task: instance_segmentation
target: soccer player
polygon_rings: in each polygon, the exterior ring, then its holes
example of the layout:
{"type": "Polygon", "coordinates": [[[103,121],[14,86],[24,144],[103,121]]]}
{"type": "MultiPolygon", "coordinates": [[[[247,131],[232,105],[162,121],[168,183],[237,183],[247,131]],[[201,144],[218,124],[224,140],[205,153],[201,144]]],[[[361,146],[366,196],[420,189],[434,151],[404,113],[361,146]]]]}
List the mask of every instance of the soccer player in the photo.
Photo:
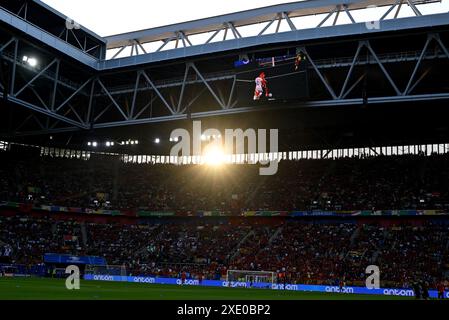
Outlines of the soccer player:
{"type": "Polygon", "coordinates": [[[421,287],[420,283],[418,281],[414,281],[416,282],[413,282],[412,286],[414,291],[415,297],[415,298],[419,300],[420,299],[422,298],[421,287]]]}
{"type": "Polygon", "coordinates": [[[181,275],[181,284],[184,285],[186,280],[186,273],[184,270],[181,275]]]}
{"type": "Polygon", "coordinates": [[[429,298],[428,283],[426,281],[422,281],[422,286],[421,284],[422,292],[422,297],[424,300],[428,300],[429,298]]]}
{"type": "Polygon", "coordinates": [[[345,278],[343,275],[342,277],[339,281],[339,292],[342,293],[344,292],[345,282],[345,278]]]}
{"type": "Polygon", "coordinates": [[[264,72],[262,72],[255,80],[256,85],[254,93],[254,99],[255,101],[259,100],[265,90],[265,92],[266,97],[271,97],[271,94],[270,94],[268,89],[266,77],[264,72]]]}
{"type": "Polygon", "coordinates": [[[282,269],[282,275],[283,289],[286,290],[287,278],[286,268],[284,266],[282,269]]]}
{"type": "Polygon", "coordinates": [[[299,53],[295,59],[295,70],[296,72],[299,68],[302,60],[303,60],[301,54],[300,55],[299,53]]]}
{"type": "Polygon", "coordinates": [[[440,281],[437,286],[438,295],[438,299],[444,299],[444,296],[445,286],[443,282],[444,281],[440,281]]]}

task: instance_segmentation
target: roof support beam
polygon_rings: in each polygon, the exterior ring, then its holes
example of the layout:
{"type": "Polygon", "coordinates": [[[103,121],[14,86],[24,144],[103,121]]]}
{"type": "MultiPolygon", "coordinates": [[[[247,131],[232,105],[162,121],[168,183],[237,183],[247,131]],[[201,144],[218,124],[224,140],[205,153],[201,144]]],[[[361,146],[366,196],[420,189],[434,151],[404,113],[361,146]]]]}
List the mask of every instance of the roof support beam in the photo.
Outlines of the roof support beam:
{"type": "Polygon", "coordinates": [[[218,102],[222,109],[226,109],[226,107],[223,101],[222,102],[219,98],[202,75],[197,68],[194,63],[190,63],[189,65],[193,68],[202,81],[206,86],[217,102],[218,102]]]}
{"type": "Polygon", "coordinates": [[[57,63],[57,58],[53,59],[51,63],[49,64],[37,74],[26,84],[19,90],[14,94],[12,95],[16,97],[21,93],[28,87],[38,78],[47,70],[56,63],[57,63]]]}
{"type": "Polygon", "coordinates": [[[320,71],[317,67],[313,60],[312,60],[305,47],[301,47],[303,48],[299,48],[299,51],[303,53],[305,55],[322,82],[325,86],[327,90],[332,97],[333,99],[337,99],[337,97],[334,91],[331,87],[328,82],[324,77],[320,71]]]}
{"type": "Polygon", "coordinates": [[[173,108],[166,100],[154,84],[146,73],[145,71],[141,71],[141,73],[153,89],[162,101],[167,108],[171,113],[172,115],[176,114],[176,113],[173,108]]]}
{"type": "Polygon", "coordinates": [[[116,108],[120,113],[123,117],[124,119],[128,119],[128,118],[125,114],[120,106],[112,96],[109,92],[107,88],[104,86],[103,82],[99,79],[97,79],[97,82],[100,86],[105,92],[106,94],[113,103],[114,104],[116,108]]]}
{"type": "Polygon", "coordinates": [[[316,28],[320,28],[334,13],[338,10],[338,7],[336,7],[331,11],[330,11],[322,21],[318,24],[316,28]]]}
{"type": "Polygon", "coordinates": [[[407,0],[408,5],[411,7],[416,16],[422,16],[422,14],[413,2],[413,0],[407,0]]]}
{"type": "Polygon", "coordinates": [[[258,36],[264,35],[262,34],[266,31],[267,31],[270,26],[277,20],[279,16],[277,15],[275,16],[274,16],[270,22],[259,32],[258,36]]]}
{"type": "Polygon", "coordinates": [[[91,78],[86,81],[71,95],[62,103],[56,108],[55,112],[57,112],[63,107],[75,96],[82,91],[87,84],[92,81],[92,78],[91,78]]]}
{"type": "Polygon", "coordinates": [[[368,49],[374,58],[384,74],[392,86],[395,91],[397,95],[401,95],[401,93],[398,88],[394,81],[393,81],[391,77],[380,60],[379,59],[377,55],[372,48],[369,42],[370,41],[365,41],[364,44],[368,49]]]}

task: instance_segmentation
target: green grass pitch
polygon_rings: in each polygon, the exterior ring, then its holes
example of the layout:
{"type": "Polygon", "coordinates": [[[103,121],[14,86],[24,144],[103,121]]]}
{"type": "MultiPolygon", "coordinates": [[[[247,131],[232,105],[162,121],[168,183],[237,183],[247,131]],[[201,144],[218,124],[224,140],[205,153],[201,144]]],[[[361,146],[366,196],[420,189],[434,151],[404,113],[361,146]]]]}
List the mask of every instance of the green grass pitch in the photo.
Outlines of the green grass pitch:
{"type": "Polygon", "coordinates": [[[202,287],[163,285],[132,283],[89,281],[81,281],[81,290],[66,290],[65,280],[37,278],[0,278],[0,300],[370,300],[413,299],[401,297],[364,295],[329,293],[320,293],[255,289],[202,287]]]}

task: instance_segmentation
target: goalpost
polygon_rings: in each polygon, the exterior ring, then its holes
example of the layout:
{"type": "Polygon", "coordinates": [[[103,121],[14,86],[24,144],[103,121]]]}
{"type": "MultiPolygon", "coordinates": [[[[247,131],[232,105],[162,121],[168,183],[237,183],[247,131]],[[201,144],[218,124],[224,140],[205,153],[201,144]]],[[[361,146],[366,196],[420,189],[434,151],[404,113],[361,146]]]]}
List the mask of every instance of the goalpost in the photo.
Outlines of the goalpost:
{"type": "Polygon", "coordinates": [[[232,283],[245,283],[246,287],[267,288],[271,288],[275,281],[275,273],[268,271],[260,271],[238,270],[228,270],[226,279],[228,283],[228,287],[232,283]]]}
{"type": "Polygon", "coordinates": [[[123,276],[127,276],[126,266],[124,265],[86,265],[85,272],[85,274],[100,275],[123,276]]]}

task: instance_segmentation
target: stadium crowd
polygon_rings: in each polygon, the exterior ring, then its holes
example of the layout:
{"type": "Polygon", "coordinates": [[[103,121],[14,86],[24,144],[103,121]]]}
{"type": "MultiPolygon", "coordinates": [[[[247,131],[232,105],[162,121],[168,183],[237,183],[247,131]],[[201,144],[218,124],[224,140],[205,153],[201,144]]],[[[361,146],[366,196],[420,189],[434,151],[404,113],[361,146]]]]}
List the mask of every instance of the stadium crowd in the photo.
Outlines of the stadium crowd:
{"type": "Polygon", "coordinates": [[[189,278],[212,279],[225,279],[227,270],[262,270],[285,274],[286,280],[292,283],[337,285],[341,280],[347,285],[363,285],[366,278],[365,270],[368,265],[380,266],[382,286],[410,287],[415,278],[424,279],[432,286],[437,286],[449,270],[449,224],[431,222],[427,220],[411,223],[387,220],[380,224],[364,224],[353,221],[337,221],[278,219],[241,218],[237,221],[220,218],[206,218],[202,220],[187,218],[174,218],[161,221],[145,220],[135,224],[103,223],[58,219],[50,216],[34,217],[23,215],[19,216],[0,216],[0,253],[8,252],[10,263],[30,265],[43,264],[43,254],[48,252],[81,256],[86,255],[104,257],[109,265],[124,265],[129,274],[175,277],[186,271],[189,278]]]}
{"type": "Polygon", "coordinates": [[[158,211],[194,212],[199,211],[221,211],[238,215],[243,211],[269,210],[274,211],[335,210],[445,209],[449,209],[449,154],[426,156],[419,155],[381,156],[362,159],[353,158],[314,160],[282,161],[275,176],[259,176],[258,165],[231,165],[215,167],[191,165],[185,166],[122,163],[119,159],[110,157],[86,160],[44,157],[30,158],[17,157],[9,153],[0,153],[0,200],[71,207],[158,211]]]}
{"type": "Polygon", "coordinates": [[[180,215],[197,211],[219,211],[228,213],[230,217],[194,219],[180,218],[157,220],[133,218],[133,223],[122,224],[118,221],[98,222],[76,219],[58,219],[56,215],[26,215],[0,216],[0,261],[28,265],[42,265],[44,253],[99,256],[104,257],[110,265],[124,265],[130,274],[178,277],[184,271],[191,277],[206,279],[222,279],[230,269],[271,271],[282,274],[292,283],[320,284],[359,284],[366,279],[365,268],[373,263],[380,266],[384,286],[410,287],[414,278],[423,278],[433,286],[440,282],[448,270],[449,224],[420,220],[418,224],[401,221],[370,224],[348,221],[297,220],[288,218],[265,220],[257,218],[232,217],[241,215],[242,211],[270,210],[275,211],[330,210],[449,209],[449,155],[413,155],[315,160],[283,161],[279,164],[279,173],[273,176],[259,176],[258,166],[244,165],[214,167],[204,166],[180,166],[124,163],[110,156],[95,157],[88,160],[41,157],[25,157],[9,152],[0,153],[0,201],[86,208],[104,208],[124,210],[175,211],[180,215]]]}

